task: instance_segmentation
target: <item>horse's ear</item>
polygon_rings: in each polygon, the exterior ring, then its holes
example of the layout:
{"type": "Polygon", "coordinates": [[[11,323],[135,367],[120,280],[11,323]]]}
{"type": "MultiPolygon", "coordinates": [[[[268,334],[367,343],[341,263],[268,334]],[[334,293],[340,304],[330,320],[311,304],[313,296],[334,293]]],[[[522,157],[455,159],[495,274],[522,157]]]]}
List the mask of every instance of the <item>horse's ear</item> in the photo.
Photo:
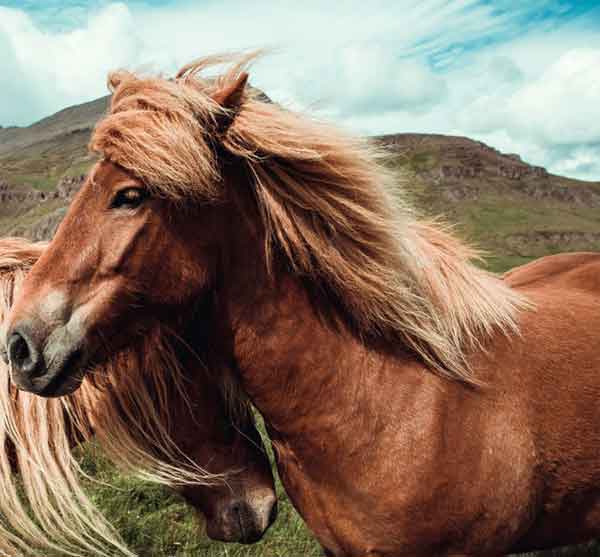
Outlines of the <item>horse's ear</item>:
{"type": "Polygon", "coordinates": [[[128,72],[123,70],[109,72],[107,82],[107,87],[112,94],[125,80],[129,80],[133,78],[132,74],[128,72]]]}
{"type": "Polygon", "coordinates": [[[242,72],[234,83],[230,84],[212,95],[212,99],[224,108],[235,111],[235,110],[239,109],[242,99],[244,91],[248,78],[248,72],[242,72]]]}
{"type": "Polygon", "coordinates": [[[212,99],[229,112],[226,114],[220,115],[217,120],[219,131],[224,132],[232,122],[240,108],[243,98],[244,91],[248,80],[248,73],[242,72],[234,82],[212,94],[212,99]]]}

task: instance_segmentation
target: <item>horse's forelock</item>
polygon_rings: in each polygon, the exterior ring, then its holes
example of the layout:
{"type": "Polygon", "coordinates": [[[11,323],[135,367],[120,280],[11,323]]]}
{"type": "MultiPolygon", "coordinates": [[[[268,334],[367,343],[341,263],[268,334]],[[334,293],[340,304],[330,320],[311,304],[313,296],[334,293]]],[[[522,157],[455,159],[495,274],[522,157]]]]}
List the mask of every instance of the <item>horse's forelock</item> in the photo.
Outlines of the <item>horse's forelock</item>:
{"type": "Polygon", "coordinates": [[[223,193],[220,181],[219,162],[215,156],[214,139],[209,132],[215,130],[219,119],[228,112],[212,98],[219,89],[234,83],[245,64],[239,63],[229,72],[214,79],[202,79],[198,75],[201,70],[224,62],[228,57],[214,57],[200,60],[185,67],[175,80],[141,77],[125,71],[113,72],[109,77],[109,86],[113,93],[108,115],[96,125],[89,147],[144,180],[148,187],[161,194],[176,199],[193,196],[207,200],[218,200],[223,193]]]}

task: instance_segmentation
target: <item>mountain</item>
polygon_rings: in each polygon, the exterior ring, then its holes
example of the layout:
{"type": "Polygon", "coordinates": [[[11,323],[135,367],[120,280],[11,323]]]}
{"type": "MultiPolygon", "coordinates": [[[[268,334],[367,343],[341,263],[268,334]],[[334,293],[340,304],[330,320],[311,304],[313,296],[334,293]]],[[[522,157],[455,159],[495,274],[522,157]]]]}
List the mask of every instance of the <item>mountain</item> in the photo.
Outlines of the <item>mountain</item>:
{"type": "Polygon", "coordinates": [[[73,192],[82,182],[83,177],[95,160],[87,151],[87,144],[95,122],[107,111],[109,97],[104,97],[93,101],[65,109],[28,127],[18,127],[0,128],[0,234],[22,235],[35,239],[45,239],[51,236],[65,212],[65,208],[73,192]]]}
{"type": "MultiPolygon", "coordinates": [[[[389,153],[388,163],[397,171],[402,187],[408,190],[418,208],[427,215],[438,216],[457,227],[459,232],[489,252],[488,264],[492,269],[501,270],[543,255],[560,251],[600,250],[600,182],[585,182],[550,174],[545,168],[528,164],[517,154],[505,154],[480,142],[463,137],[409,133],[374,137],[374,141],[389,153]]],[[[28,127],[0,128],[0,234],[17,234],[39,239],[50,237],[64,213],[69,200],[81,183],[94,158],[88,154],[86,146],[94,123],[107,111],[108,96],[91,102],[65,109],[28,127]]]]}
{"type": "Polygon", "coordinates": [[[74,175],[88,169],[91,160],[86,147],[92,129],[96,121],[106,112],[109,97],[104,97],[93,101],[65,109],[28,127],[0,128],[0,178],[11,187],[20,188],[29,186],[39,190],[52,190],[64,175],[74,175]]]}
{"type": "Polygon", "coordinates": [[[440,216],[447,222],[456,226],[461,234],[489,253],[488,264],[492,269],[500,271],[541,256],[562,251],[600,251],[600,182],[587,182],[550,174],[545,168],[528,164],[517,154],[504,154],[486,144],[463,137],[428,134],[398,134],[375,138],[390,154],[390,164],[398,170],[404,185],[411,190],[416,205],[427,215],[440,216]]]}

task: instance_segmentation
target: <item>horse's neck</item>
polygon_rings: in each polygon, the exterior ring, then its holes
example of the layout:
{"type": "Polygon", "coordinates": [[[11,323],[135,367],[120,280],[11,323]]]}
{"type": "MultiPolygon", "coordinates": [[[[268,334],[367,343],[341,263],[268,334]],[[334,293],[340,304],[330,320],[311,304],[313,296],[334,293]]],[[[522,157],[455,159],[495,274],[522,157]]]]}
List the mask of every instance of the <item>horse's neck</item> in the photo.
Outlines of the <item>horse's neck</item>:
{"type": "MultiPolygon", "coordinates": [[[[233,344],[243,388],[264,417],[272,431],[288,439],[302,437],[307,443],[316,438],[323,440],[323,432],[340,431],[340,425],[346,426],[354,421],[363,419],[358,409],[368,411],[379,404],[380,391],[367,385],[378,381],[378,376],[401,364],[397,358],[366,347],[361,341],[342,329],[335,329],[321,319],[314,309],[304,288],[295,279],[287,278],[277,286],[265,284],[247,304],[236,304],[230,311],[234,325],[233,344]]],[[[410,356],[404,355],[408,368],[420,366],[410,356]]]]}

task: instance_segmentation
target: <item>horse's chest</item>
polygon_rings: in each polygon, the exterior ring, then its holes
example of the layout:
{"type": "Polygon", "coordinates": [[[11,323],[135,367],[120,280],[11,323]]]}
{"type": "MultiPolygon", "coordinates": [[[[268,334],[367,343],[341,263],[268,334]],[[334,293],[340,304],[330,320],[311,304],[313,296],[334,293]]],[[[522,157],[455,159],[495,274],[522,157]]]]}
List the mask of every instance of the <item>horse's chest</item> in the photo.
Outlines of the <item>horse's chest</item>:
{"type": "Polygon", "coordinates": [[[392,557],[403,555],[446,555],[451,548],[469,546],[486,547],[488,538],[503,539],[511,536],[510,532],[494,532],[498,522],[511,531],[519,529],[519,524],[507,525],[506,518],[514,518],[516,501],[513,495],[510,509],[504,510],[504,502],[491,495],[508,482],[517,493],[528,478],[515,477],[516,458],[510,458],[510,470],[500,471],[494,464],[497,460],[488,450],[486,459],[467,451],[460,469],[475,471],[474,461],[479,459],[483,468],[477,476],[487,476],[491,467],[502,477],[501,486],[495,485],[495,490],[479,489],[482,479],[472,477],[470,482],[457,482],[450,465],[459,457],[446,458],[439,446],[426,451],[422,445],[415,445],[414,455],[409,445],[398,440],[394,442],[394,447],[373,445],[372,450],[358,454],[345,454],[342,448],[333,449],[334,443],[321,447],[299,445],[296,450],[282,440],[275,439],[274,443],[280,475],[292,502],[320,542],[335,557],[363,557],[373,555],[392,557]],[[487,506],[485,514],[480,510],[487,506]]]}
{"type": "Polygon", "coordinates": [[[330,526],[329,513],[329,506],[326,500],[323,500],[322,493],[318,481],[314,481],[294,452],[286,443],[272,440],[279,474],[284,487],[294,506],[322,545],[333,555],[340,555],[333,531],[330,526]]]}
{"type": "MultiPolygon", "coordinates": [[[[323,453],[323,462],[317,457],[299,459],[292,448],[285,443],[275,441],[274,445],[280,477],[293,504],[325,550],[325,554],[334,557],[379,557],[396,556],[396,552],[382,551],[374,549],[381,547],[380,518],[375,511],[372,493],[364,497],[365,490],[361,483],[365,471],[357,467],[353,477],[356,484],[356,492],[348,487],[348,470],[341,455],[336,467],[323,453]]],[[[390,538],[387,534],[383,538],[390,538]]]]}

